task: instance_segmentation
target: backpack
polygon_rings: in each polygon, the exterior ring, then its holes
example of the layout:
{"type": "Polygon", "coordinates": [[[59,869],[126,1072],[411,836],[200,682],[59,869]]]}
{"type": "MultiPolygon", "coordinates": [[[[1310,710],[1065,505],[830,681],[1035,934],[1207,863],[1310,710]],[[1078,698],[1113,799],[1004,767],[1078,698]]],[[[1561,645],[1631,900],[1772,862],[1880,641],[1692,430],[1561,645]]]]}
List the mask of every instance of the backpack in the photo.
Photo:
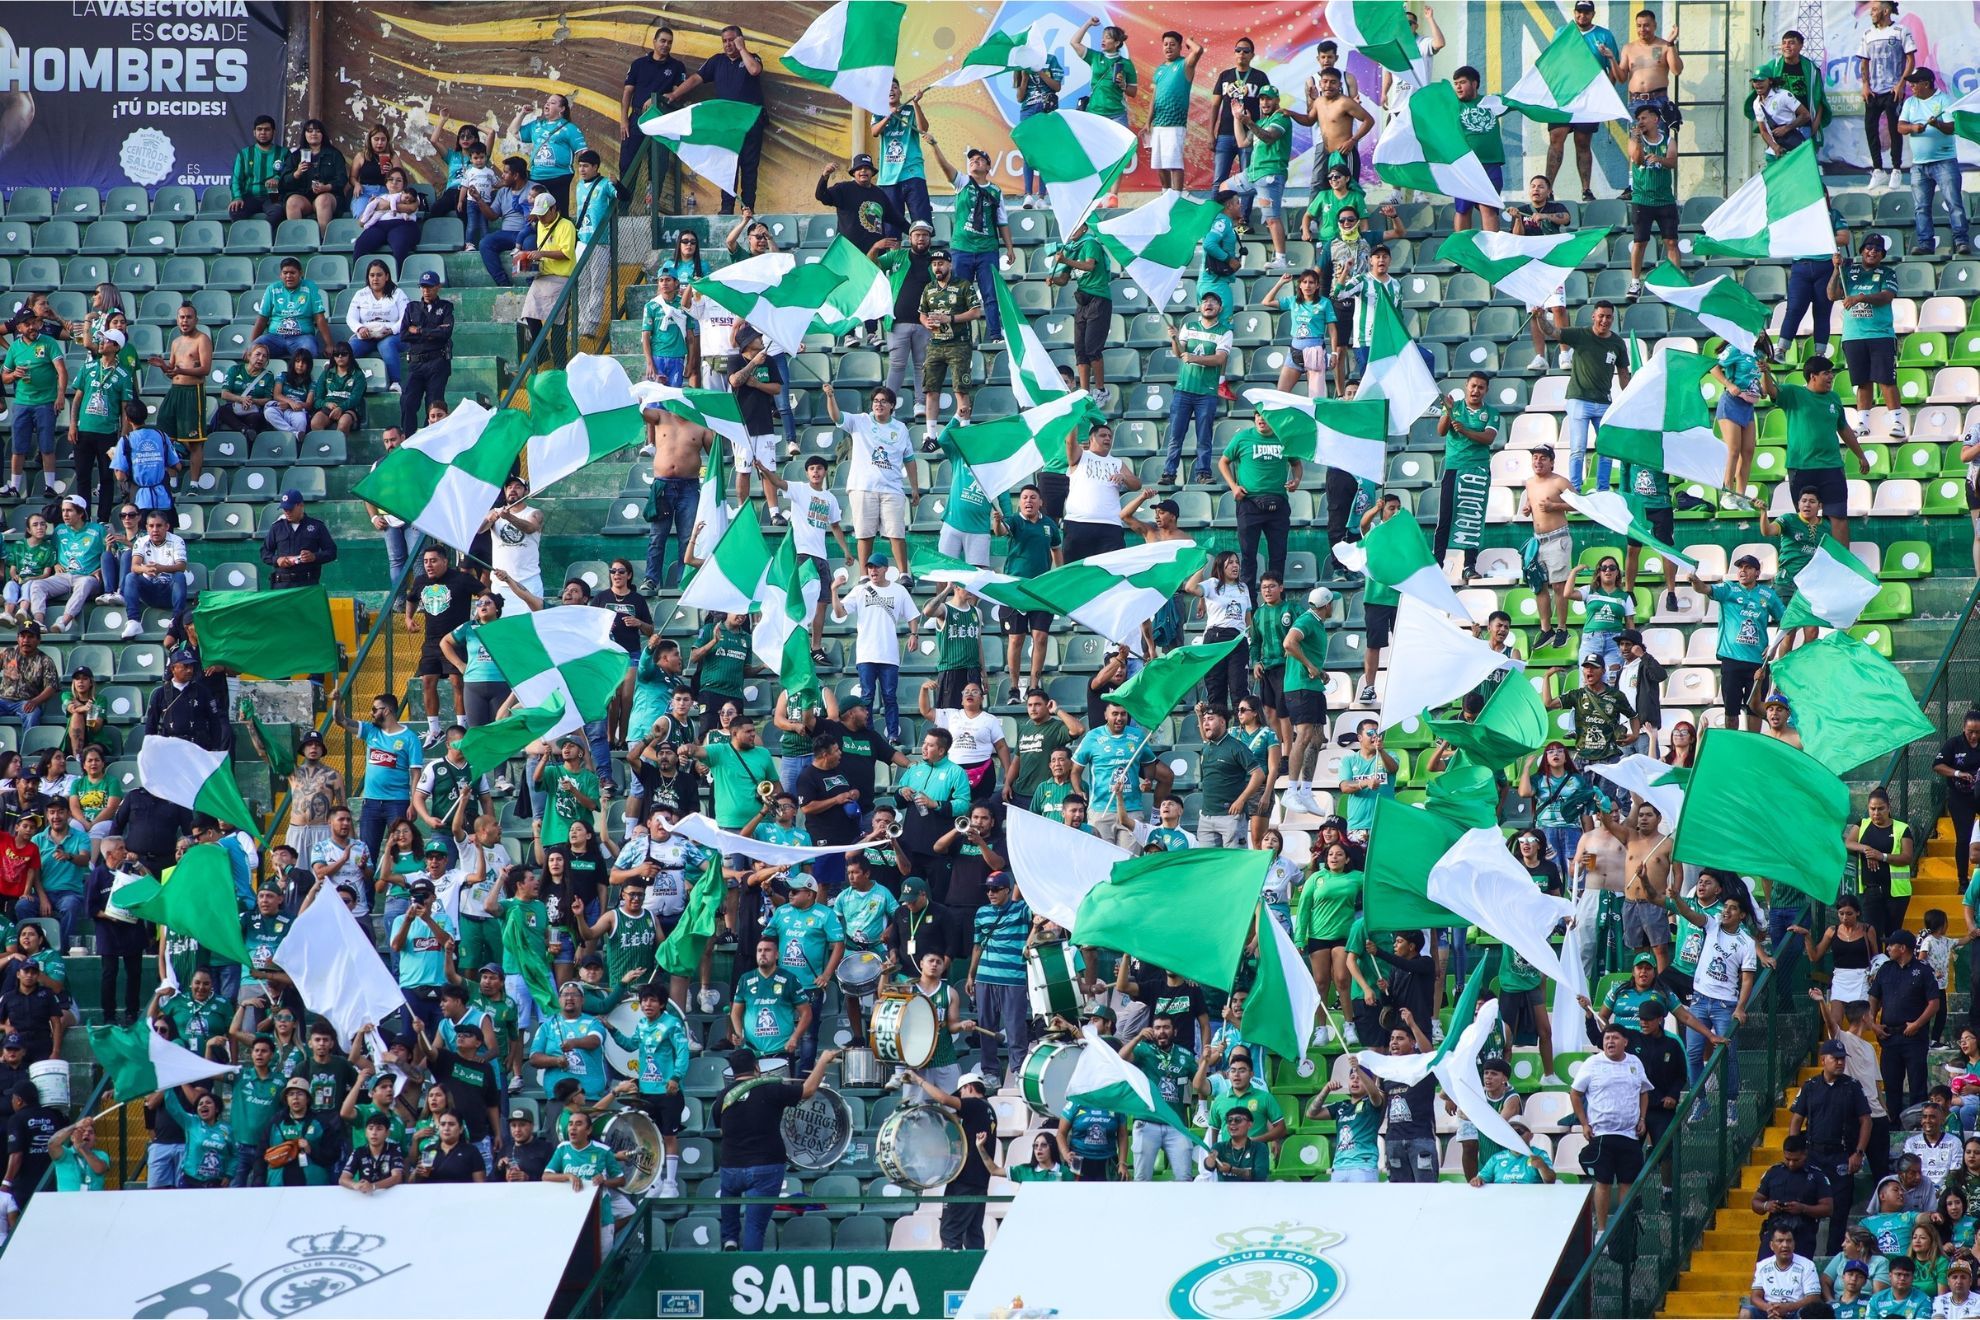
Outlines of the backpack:
{"type": "Polygon", "coordinates": [[[160,431],[149,426],[132,432],[125,439],[126,454],[131,482],[138,487],[162,486],[167,482],[169,463],[169,442],[160,431]]]}

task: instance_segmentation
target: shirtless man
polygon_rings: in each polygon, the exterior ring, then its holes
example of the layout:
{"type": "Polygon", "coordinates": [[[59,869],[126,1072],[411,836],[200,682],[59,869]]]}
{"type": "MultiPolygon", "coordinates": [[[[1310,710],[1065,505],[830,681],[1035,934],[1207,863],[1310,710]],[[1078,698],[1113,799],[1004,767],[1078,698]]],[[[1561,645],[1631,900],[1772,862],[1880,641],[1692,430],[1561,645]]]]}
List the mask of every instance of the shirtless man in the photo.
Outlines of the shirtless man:
{"type": "Polygon", "coordinates": [[[1573,867],[1574,883],[1579,885],[1575,923],[1571,933],[1580,940],[1582,966],[1591,966],[1603,928],[1599,919],[1603,895],[1624,893],[1627,864],[1626,846],[1602,828],[1592,828],[1584,831],[1576,848],[1573,867]]]}
{"type": "MultiPolygon", "coordinates": [[[[197,316],[189,302],[178,309],[175,336],[165,356],[153,355],[149,364],[167,373],[171,385],[155,416],[156,427],[185,448],[190,453],[189,488],[197,489],[203,466],[206,415],[204,389],[213,361],[213,345],[210,336],[199,328],[197,316]]],[[[54,467],[53,453],[42,454],[44,480],[52,486],[54,467]]]]}
{"type": "Polygon", "coordinates": [[[1313,157],[1313,185],[1316,190],[1322,185],[1326,165],[1337,159],[1349,166],[1351,180],[1359,180],[1361,168],[1359,144],[1375,127],[1374,119],[1346,87],[1345,76],[1339,69],[1324,68],[1316,79],[1309,79],[1309,108],[1316,118],[1324,149],[1313,157]]]}
{"type": "Polygon", "coordinates": [[[700,497],[701,472],[704,460],[716,438],[714,433],[654,405],[642,408],[649,441],[653,448],[652,476],[657,485],[653,500],[659,516],[651,524],[645,578],[640,587],[643,595],[678,582],[692,541],[694,521],[700,497]],[[679,541],[678,558],[669,566],[665,555],[669,535],[679,541]]]}
{"type": "Polygon", "coordinates": [[[1678,122],[1680,117],[1670,95],[1672,81],[1682,73],[1682,62],[1676,46],[1678,28],[1675,23],[1667,37],[1657,36],[1657,18],[1651,10],[1638,11],[1634,18],[1634,38],[1621,49],[1616,71],[1617,82],[1626,83],[1628,107],[1632,113],[1647,105],[1657,109],[1667,128],[1678,122]]]}
{"type": "Polygon", "coordinates": [[[1541,628],[1534,641],[1535,650],[1550,645],[1567,646],[1568,594],[1573,575],[1572,537],[1566,525],[1567,503],[1559,497],[1571,487],[1567,478],[1554,472],[1555,453],[1550,446],[1540,446],[1531,451],[1533,474],[1526,482],[1519,513],[1531,516],[1532,529],[1538,544],[1539,565],[1546,578],[1544,588],[1536,591],[1536,603],[1541,628]]]}
{"type": "Polygon", "coordinates": [[[1653,805],[1639,798],[1625,823],[1620,812],[1599,817],[1602,829],[1625,846],[1623,926],[1626,946],[1630,951],[1650,950],[1655,957],[1659,976],[1670,966],[1672,932],[1664,904],[1668,892],[1671,861],[1670,837],[1660,833],[1661,815],[1653,805]]]}

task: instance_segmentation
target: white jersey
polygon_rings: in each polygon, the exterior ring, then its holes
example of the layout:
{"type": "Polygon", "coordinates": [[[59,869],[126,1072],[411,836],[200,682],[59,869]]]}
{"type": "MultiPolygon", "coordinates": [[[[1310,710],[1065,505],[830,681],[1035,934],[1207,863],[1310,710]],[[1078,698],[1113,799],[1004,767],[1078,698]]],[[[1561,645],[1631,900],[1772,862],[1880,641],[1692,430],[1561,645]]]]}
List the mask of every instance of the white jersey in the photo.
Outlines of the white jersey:
{"type": "MultiPolygon", "coordinates": [[[[507,574],[531,594],[540,596],[542,592],[540,557],[541,531],[525,533],[506,518],[498,517],[491,528],[492,564],[495,569],[507,574]]],[[[541,510],[524,504],[514,511],[525,518],[541,518],[541,510]]],[[[499,576],[490,591],[500,595],[503,584],[499,576]]],[[[520,600],[505,604],[521,605],[520,600]]]]}
{"type": "Polygon", "coordinates": [[[1819,1295],[1821,1291],[1819,1276],[1812,1262],[1806,1257],[1795,1255],[1788,1266],[1782,1268],[1771,1254],[1756,1264],[1752,1287],[1760,1291],[1767,1302],[1797,1302],[1811,1295],[1819,1295]]]}
{"type": "Polygon", "coordinates": [[[851,440],[851,464],[847,484],[848,491],[906,494],[905,470],[914,453],[909,430],[896,416],[882,424],[866,413],[842,414],[841,426],[851,440]]]}
{"type": "Polygon", "coordinates": [[[1115,479],[1126,467],[1126,460],[1112,455],[1102,456],[1083,450],[1077,463],[1069,469],[1069,487],[1065,505],[1065,521],[1120,526],[1121,503],[1120,488],[1115,479]]]}
{"type": "Polygon", "coordinates": [[[786,499],[789,505],[791,534],[798,554],[825,560],[827,556],[827,535],[830,528],[840,522],[842,513],[838,498],[829,490],[814,490],[808,485],[793,485],[786,490],[786,499]]]}
{"type": "Polygon", "coordinates": [[[1230,584],[1206,579],[1201,585],[1206,634],[1210,629],[1229,629],[1244,632],[1251,609],[1250,594],[1242,583],[1230,584]]]}
{"type": "Polygon", "coordinates": [[[972,718],[959,708],[944,708],[936,711],[935,725],[949,732],[954,740],[950,753],[951,759],[966,768],[988,761],[994,755],[996,743],[1003,738],[1003,726],[1000,718],[985,709],[972,718]]]}
{"type": "Polygon", "coordinates": [[[896,582],[877,587],[869,582],[862,582],[847,593],[842,602],[845,612],[856,619],[855,662],[863,664],[899,665],[901,661],[900,628],[915,617],[917,609],[910,594],[896,582]]]}

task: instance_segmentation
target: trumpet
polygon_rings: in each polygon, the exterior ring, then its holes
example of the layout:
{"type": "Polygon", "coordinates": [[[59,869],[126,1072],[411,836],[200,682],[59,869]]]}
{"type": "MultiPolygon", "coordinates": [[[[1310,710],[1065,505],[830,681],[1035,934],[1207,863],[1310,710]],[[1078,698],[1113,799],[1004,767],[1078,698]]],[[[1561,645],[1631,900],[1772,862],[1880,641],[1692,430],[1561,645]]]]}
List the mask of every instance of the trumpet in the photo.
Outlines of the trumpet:
{"type": "Polygon", "coordinates": [[[971,825],[968,817],[956,817],[953,822],[955,832],[966,836],[970,833],[971,825]]]}
{"type": "Polygon", "coordinates": [[[890,840],[897,840],[902,837],[904,830],[903,825],[897,820],[888,826],[886,833],[886,837],[890,840]]]}
{"type": "Polygon", "coordinates": [[[780,786],[775,780],[763,780],[756,785],[756,795],[761,802],[768,804],[774,800],[780,790],[780,786]]]}

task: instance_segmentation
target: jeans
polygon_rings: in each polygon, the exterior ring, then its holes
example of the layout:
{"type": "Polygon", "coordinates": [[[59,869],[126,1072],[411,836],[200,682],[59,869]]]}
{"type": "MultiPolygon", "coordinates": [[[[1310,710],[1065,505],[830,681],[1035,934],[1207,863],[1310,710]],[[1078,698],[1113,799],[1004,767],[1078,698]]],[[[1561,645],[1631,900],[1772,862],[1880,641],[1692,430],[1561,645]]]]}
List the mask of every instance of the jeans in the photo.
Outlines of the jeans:
{"type": "Polygon", "coordinates": [[[371,856],[376,859],[380,854],[380,844],[387,831],[393,823],[409,814],[410,804],[408,799],[375,799],[367,796],[363,801],[359,824],[359,836],[371,856]]]}
{"type": "Polygon", "coordinates": [[[55,442],[55,406],[51,404],[25,405],[16,403],[10,409],[14,453],[22,456],[37,452],[48,453],[53,451],[55,442]]]}
{"type": "Polygon", "coordinates": [[[354,358],[377,356],[386,368],[389,383],[398,384],[401,379],[401,348],[399,335],[393,334],[380,338],[352,336],[349,341],[354,358]]]}
{"type": "Polygon", "coordinates": [[[354,265],[360,258],[375,255],[382,249],[389,249],[397,265],[402,267],[419,243],[421,224],[417,219],[376,221],[361,231],[353,244],[352,257],[354,265]]]}
{"type": "Polygon", "coordinates": [[[817,1056],[819,1036],[822,1024],[824,991],[816,989],[799,991],[805,1000],[810,1004],[812,1012],[810,1024],[799,1046],[798,1058],[792,1061],[794,1069],[793,1076],[800,1077],[808,1075],[817,1056]]]}
{"type": "MultiPolygon", "coordinates": [[[[881,185],[882,192],[909,221],[922,220],[932,224],[932,209],[925,177],[904,178],[893,184],[881,185]]],[[[903,237],[901,231],[893,225],[883,222],[883,235],[887,237],[903,237]]]]}
{"type": "Polygon", "coordinates": [[[897,394],[911,381],[919,382],[930,342],[930,333],[924,326],[897,321],[890,327],[887,337],[888,367],[885,384],[897,394]]]}
{"type": "Polygon", "coordinates": [[[154,1140],[146,1148],[146,1185],[149,1190],[169,1190],[178,1188],[185,1149],[184,1143],[162,1143],[154,1140]]]}
{"type": "Polygon", "coordinates": [[[245,1143],[237,1142],[235,1148],[235,1161],[230,1183],[231,1187],[240,1188],[262,1185],[265,1181],[266,1165],[264,1156],[266,1143],[245,1143]]]}
{"type": "MultiPolygon", "coordinates": [[[[1034,183],[1038,181],[1036,174],[1027,158],[1022,166],[1022,194],[1027,197],[1033,195],[1034,183]]],[[[1023,104],[1019,110],[1019,122],[1022,123],[1035,116],[1047,112],[1042,104],[1023,104]]]]}
{"type": "Polygon", "coordinates": [[[1250,150],[1239,147],[1234,134],[1218,134],[1215,140],[1214,149],[1213,189],[1221,188],[1232,171],[1234,165],[1242,166],[1248,165],[1250,150]]]}
{"type": "Polygon", "coordinates": [[[1958,162],[1955,158],[1926,162],[1914,159],[1911,169],[1911,190],[1914,207],[1914,234],[1918,250],[1928,252],[1934,247],[1933,216],[1935,198],[1942,193],[1950,218],[1955,244],[1966,244],[1969,240],[1968,222],[1963,209],[1958,162]]]}
{"type": "Polygon", "coordinates": [[[882,704],[884,715],[884,725],[889,741],[897,740],[899,736],[898,686],[900,669],[898,665],[860,662],[856,664],[860,691],[871,707],[876,701],[882,704]]]}
{"type": "Polygon", "coordinates": [[[954,251],[953,256],[953,275],[959,281],[974,280],[981,300],[988,335],[993,339],[1001,337],[1001,322],[997,299],[996,284],[1000,271],[998,250],[985,252],[970,252],[954,251]]]}
{"type": "Polygon", "coordinates": [[[309,351],[312,355],[321,356],[324,349],[319,337],[313,330],[305,333],[287,334],[265,333],[257,338],[254,343],[267,347],[273,360],[288,360],[298,349],[309,351]]]}
{"type": "Polygon", "coordinates": [[[409,558],[408,535],[409,528],[402,523],[397,525],[388,525],[382,533],[388,559],[388,566],[391,581],[396,584],[402,575],[409,558]]]}
{"type": "Polygon", "coordinates": [[[1579,840],[1583,832],[1579,826],[1539,827],[1541,833],[1564,875],[1569,869],[1578,847],[1579,840]]]}
{"type": "Polygon", "coordinates": [[[481,240],[488,232],[488,221],[477,206],[471,204],[459,209],[463,221],[464,239],[469,246],[477,249],[481,240]]]}
{"type": "Polygon", "coordinates": [[[518,246],[521,238],[521,231],[504,229],[492,232],[481,238],[477,246],[480,257],[492,281],[499,286],[509,286],[512,282],[505,256],[518,246]]]}
{"type": "MultiPolygon", "coordinates": [[[[1568,478],[1573,489],[1578,491],[1582,488],[1586,453],[1592,432],[1609,405],[1585,400],[1568,399],[1565,404],[1566,414],[1567,440],[1570,452],[1568,478]]],[[[1606,491],[1610,486],[1611,460],[1603,455],[1598,461],[1597,488],[1606,491]]]]}
{"type": "Polygon", "coordinates": [[[1013,1066],[1021,1062],[1029,1043],[1028,1002],[1026,985],[1020,984],[1000,984],[978,981],[976,993],[977,1018],[982,1027],[997,1034],[979,1034],[979,1068],[987,1074],[1001,1074],[1000,1045],[1008,1047],[1013,1066]]]}
{"type": "MultiPolygon", "coordinates": [[[[723,1243],[739,1242],[742,1251],[760,1251],[763,1247],[766,1229],[776,1207],[768,1202],[744,1207],[724,1202],[719,1211],[720,1236],[723,1243]]],[[[782,1189],[785,1169],[781,1164],[721,1168],[718,1194],[724,1198],[743,1196],[772,1198],[782,1189]]]]}
{"type": "Polygon", "coordinates": [[[1813,309],[1811,341],[1820,349],[1826,350],[1830,342],[1833,301],[1827,292],[1833,268],[1828,261],[1796,261],[1790,265],[1786,306],[1783,323],[1782,341],[1790,341],[1796,337],[1802,317],[1813,309]]]}
{"type": "Polygon", "coordinates": [[[585,723],[583,731],[589,744],[594,764],[594,771],[598,776],[603,788],[610,789],[614,787],[611,754],[611,746],[607,730],[608,722],[605,718],[585,723]]]}
{"type": "Polygon", "coordinates": [[[1236,508],[1236,525],[1242,584],[1256,596],[1258,576],[1257,555],[1261,537],[1266,547],[1266,570],[1273,575],[1283,577],[1290,527],[1290,506],[1288,497],[1279,492],[1263,492],[1277,502],[1277,513],[1258,512],[1251,499],[1239,501],[1236,508]]]}
{"type": "Polygon", "coordinates": [[[1131,1132],[1132,1176],[1134,1181],[1152,1181],[1157,1156],[1166,1153],[1172,1180],[1183,1181],[1193,1176],[1196,1165],[1194,1147],[1187,1134],[1164,1124],[1136,1120],[1131,1132]]]}
{"type": "Polygon", "coordinates": [[[103,587],[99,595],[104,596],[121,596],[121,584],[129,576],[130,560],[130,552],[126,550],[113,553],[106,549],[102,561],[103,587]]]}
{"type": "Polygon", "coordinates": [[[1802,937],[1789,931],[1790,925],[1807,925],[1810,914],[1805,908],[1780,902],[1770,908],[1768,914],[1768,945],[1776,960],[1777,969],[1783,976],[1803,949],[1802,937]]]}
{"type": "Polygon", "coordinates": [[[141,576],[133,574],[125,578],[121,585],[121,594],[128,616],[134,619],[140,617],[142,608],[147,604],[168,606],[175,618],[184,611],[187,588],[184,573],[174,573],[162,576],[141,576]]]}
{"type": "Polygon", "coordinates": [[[42,721],[47,710],[58,698],[54,698],[38,706],[30,707],[23,701],[0,698],[0,715],[14,715],[21,719],[23,729],[37,728],[42,721]]]}
{"type": "Polygon", "coordinates": [[[1385,1146],[1386,1161],[1391,1183],[1414,1182],[1432,1183],[1437,1181],[1439,1162],[1437,1143],[1433,1136],[1429,1138],[1388,1139],[1385,1146]]]}
{"type": "Polygon", "coordinates": [[[645,576],[667,587],[675,586],[682,575],[700,494],[700,481],[693,477],[667,477],[656,479],[656,505],[660,516],[651,522],[645,570],[645,576]],[[680,544],[677,556],[670,564],[666,558],[666,546],[670,536],[680,544]]]}
{"type": "MultiPolygon", "coordinates": [[[[65,951],[71,947],[85,914],[85,895],[80,893],[44,891],[61,929],[61,950],[65,951]]],[[[24,896],[17,902],[15,911],[18,921],[42,916],[38,902],[31,896],[24,896]]],[[[24,719],[23,727],[30,728],[35,726],[24,719]]],[[[0,702],[0,709],[13,703],[0,702]]]]}
{"type": "MultiPolygon", "coordinates": [[[[1719,1036],[1726,1037],[1735,1027],[1733,1015],[1736,1006],[1733,1002],[1711,998],[1695,992],[1688,1001],[1688,1007],[1693,1016],[1719,1036]]],[[[1687,1027],[1684,1032],[1690,1085],[1696,1085],[1705,1068],[1708,1043],[1705,1037],[1694,1029],[1687,1027]]],[[[1739,1083],[1739,1064],[1738,1043],[1735,1039],[1729,1045],[1722,1087],[1722,1098],[1728,1106],[1737,1098],[1739,1083]]]]}
{"type": "Polygon", "coordinates": [[[1197,440],[1193,470],[1196,478],[1205,479],[1210,474],[1213,449],[1213,432],[1218,402],[1216,394],[1200,394],[1178,391],[1173,395],[1164,468],[1165,474],[1178,471],[1185,436],[1193,419],[1197,440]]]}
{"type": "Polygon", "coordinates": [[[1613,683],[1619,675],[1622,664],[1617,631],[1594,631],[1583,629],[1578,659],[1599,658],[1603,663],[1606,681],[1613,683]]]}

